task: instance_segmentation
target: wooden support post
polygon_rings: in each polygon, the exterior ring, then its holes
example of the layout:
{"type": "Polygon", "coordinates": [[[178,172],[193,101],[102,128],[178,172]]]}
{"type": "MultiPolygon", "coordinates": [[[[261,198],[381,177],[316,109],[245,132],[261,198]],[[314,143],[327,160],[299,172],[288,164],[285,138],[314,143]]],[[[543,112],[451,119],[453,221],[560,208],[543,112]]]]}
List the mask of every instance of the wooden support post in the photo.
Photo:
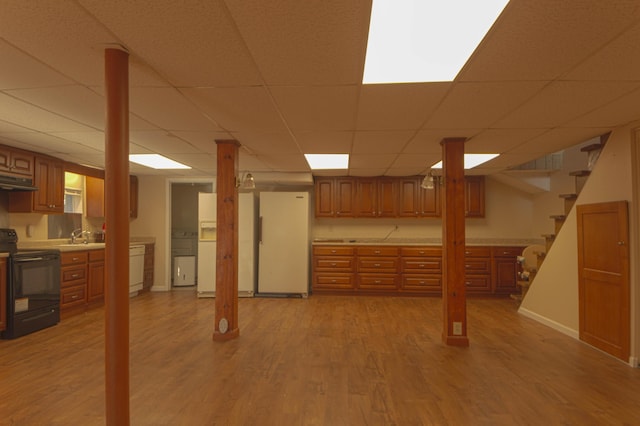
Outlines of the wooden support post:
{"type": "Polygon", "coordinates": [[[213,341],[225,341],[239,337],[238,318],[238,196],[236,182],[239,143],[234,140],[217,140],[217,227],[216,270],[215,327],[213,337],[213,341]]]}
{"type": "Polygon", "coordinates": [[[444,189],[443,220],[443,333],[442,337],[445,344],[456,346],[468,346],[466,313],[465,270],[465,201],[464,172],[464,146],[465,138],[444,138],[441,143],[443,150],[443,167],[444,189]]]}
{"type": "Polygon", "coordinates": [[[120,49],[108,48],[105,52],[105,86],[106,108],[105,141],[105,218],[107,233],[105,252],[106,283],[105,288],[105,371],[106,425],[129,426],[129,257],[129,102],[128,53],[120,49]]]}

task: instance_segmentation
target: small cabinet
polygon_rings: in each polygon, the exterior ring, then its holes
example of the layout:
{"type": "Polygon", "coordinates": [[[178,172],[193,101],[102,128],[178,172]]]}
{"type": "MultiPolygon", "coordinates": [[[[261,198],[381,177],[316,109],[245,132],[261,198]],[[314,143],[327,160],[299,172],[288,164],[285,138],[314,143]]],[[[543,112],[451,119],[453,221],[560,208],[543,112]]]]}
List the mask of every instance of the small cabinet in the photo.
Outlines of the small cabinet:
{"type": "Polygon", "coordinates": [[[51,214],[64,212],[64,162],[53,157],[35,156],[34,183],[38,190],[31,192],[11,192],[9,196],[9,212],[35,212],[51,214]]]}
{"type": "MultiPolygon", "coordinates": [[[[86,176],[85,179],[85,190],[86,196],[87,216],[101,218],[105,216],[105,196],[104,179],[98,177],[86,176]]],[[[138,181],[137,177],[132,175],[130,178],[130,187],[129,214],[130,218],[136,218],[138,214],[138,181]]]]}
{"type": "Polygon", "coordinates": [[[34,154],[30,152],[17,149],[5,146],[0,146],[0,171],[4,174],[21,177],[33,178],[34,172],[34,154]]]}
{"type": "Polygon", "coordinates": [[[401,247],[401,291],[409,293],[434,294],[442,294],[442,249],[439,247],[401,247]]]}
{"type": "Polygon", "coordinates": [[[61,315],[68,311],[80,308],[84,309],[87,301],[88,251],[74,251],[72,252],[65,252],[61,253],[61,300],[60,305],[61,315]]]}
{"type": "Polygon", "coordinates": [[[317,178],[315,185],[315,213],[316,217],[352,217],[354,214],[354,201],[355,183],[353,178],[345,177],[339,178],[317,178]]]}
{"type": "Polygon", "coordinates": [[[7,262],[7,258],[0,258],[0,331],[6,330],[7,301],[7,262]]]}
{"type": "Polygon", "coordinates": [[[88,253],[88,269],[87,292],[87,302],[92,303],[99,303],[104,300],[105,280],[105,250],[90,250],[88,253]]]}
{"type": "Polygon", "coordinates": [[[517,262],[517,257],[522,253],[523,247],[493,247],[493,259],[494,293],[499,294],[512,294],[518,292],[517,280],[518,278],[519,266],[517,262]]]}
{"type": "Polygon", "coordinates": [[[467,293],[472,294],[490,294],[492,290],[491,283],[491,247],[466,247],[465,252],[465,285],[467,293]]]}
{"type": "Polygon", "coordinates": [[[397,217],[397,179],[380,177],[381,178],[358,178],[356,188],[354,216],[359,217],[397,217]]]}
{"type": "Polygon", "coordinates": [[[465,176],[465,216],[469,218],[480,218],[485,217],[485,180],[484,176],[465,176]]]}
{"type": "Polygon", "coordinates": [[[312,292],[330,292],[353,291],[355,288],[355,263],[354,248],[349,246],[313,246],[312,292]]]}
{"type": "Polygon", "coordinates": [[[440,187],[438,183],[438,178],[434,176],[434,187],[429,189],[422,188],[421,185],[424,177],[419,176],[400,178],[398,184],[398,217],[441,217],[441,208],[440,187]]]}
{"type": "Polygon", "coordinates": [[[380,292],[397,291],[399,284],[399,278],[398,274],[399,266],[398,247],[392,246],[359,246],[357,249],[357,270],[358,274],[357,287],[359,291],[376,292],[380,292]]]}

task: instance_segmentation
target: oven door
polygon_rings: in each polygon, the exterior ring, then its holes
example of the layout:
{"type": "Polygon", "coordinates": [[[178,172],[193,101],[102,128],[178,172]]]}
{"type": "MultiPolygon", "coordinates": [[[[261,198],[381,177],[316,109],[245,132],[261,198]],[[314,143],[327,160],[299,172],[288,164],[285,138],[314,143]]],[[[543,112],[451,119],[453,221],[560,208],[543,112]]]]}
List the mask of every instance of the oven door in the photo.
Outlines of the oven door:
{"type": "Polygon", "coordinates": [[[56,251],[49,251],[45,252],[20,252],[9,257],[7,325],[6,330],[2,332],[1,338],[11,339],[31,333],[56,324],[60,321],[60,253],[56,251]]]}

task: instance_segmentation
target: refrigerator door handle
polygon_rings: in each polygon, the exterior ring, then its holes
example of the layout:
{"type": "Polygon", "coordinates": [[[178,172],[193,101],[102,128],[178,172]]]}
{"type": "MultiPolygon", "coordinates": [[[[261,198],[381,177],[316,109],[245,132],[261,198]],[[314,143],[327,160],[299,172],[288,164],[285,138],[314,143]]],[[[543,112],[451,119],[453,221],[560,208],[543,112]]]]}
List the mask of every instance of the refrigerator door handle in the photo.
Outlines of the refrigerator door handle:
{"type": "Polygon", "coordinates": [[[262,234],[263,226],[263,217],[261,216],[259,216],[258,223],[258,238],[259,244],[262,244],[263,242],[262,234]]]}

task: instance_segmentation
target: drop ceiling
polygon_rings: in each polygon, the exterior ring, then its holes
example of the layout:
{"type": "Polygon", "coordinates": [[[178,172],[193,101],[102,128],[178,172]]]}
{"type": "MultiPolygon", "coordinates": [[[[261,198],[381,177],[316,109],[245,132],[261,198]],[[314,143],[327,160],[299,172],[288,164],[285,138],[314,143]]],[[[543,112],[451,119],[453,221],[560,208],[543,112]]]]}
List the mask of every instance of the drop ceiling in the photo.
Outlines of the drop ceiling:
{"type": "MultiPolygon", "coordinates": [[[[192,170],[158,171],[131,164],[131,173],[176,176],[210,176],[216,173],[216,139],[236,139],[240,144],[240,170],[256,173],[292,174],[311,173],[302,154],[347,152],[352,156],[349,171],[315,171],[315,175],[347,174],[357,176],[424,174],[441,157],[440,141],[446,137],[467,137],[466,152],[497,152],[504,155],[472,171],[477,174],[495,174],[550,153],[587,141],[640,117],[640,1],[512,0],[455,80],[450,82],[362,86],[362,81],[371,1],[229,0],[135,0],[67,0],[39,2],[3,0],[0,29],[0,143],[52,155],[74,163],[104,168],[104,48],[116,43],[130,52],[130,153],[160,153],[191,166],[192,170]]],[[[465,30],[452,26],[452,34],[465,30]]]]}

